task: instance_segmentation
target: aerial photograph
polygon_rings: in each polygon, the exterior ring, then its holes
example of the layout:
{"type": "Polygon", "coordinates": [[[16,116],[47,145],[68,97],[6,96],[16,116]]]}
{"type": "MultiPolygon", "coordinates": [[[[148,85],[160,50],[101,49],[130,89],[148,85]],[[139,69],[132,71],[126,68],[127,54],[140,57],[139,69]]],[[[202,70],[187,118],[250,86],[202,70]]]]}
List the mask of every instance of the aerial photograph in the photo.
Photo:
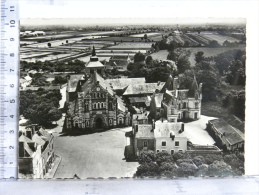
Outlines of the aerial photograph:
{"type": "Polygon", "coordinates": [[[244,175],[245,116],[246,58],[246,19],[196,21],[173,19],[140,21],[119,19],[107,22],[96,19],[25,19],[20,21],[20,75],[19,97],[18,178],[23,179],[64,179],[161,177],[168,178],[195,177],[223,177],[244,175]]]}

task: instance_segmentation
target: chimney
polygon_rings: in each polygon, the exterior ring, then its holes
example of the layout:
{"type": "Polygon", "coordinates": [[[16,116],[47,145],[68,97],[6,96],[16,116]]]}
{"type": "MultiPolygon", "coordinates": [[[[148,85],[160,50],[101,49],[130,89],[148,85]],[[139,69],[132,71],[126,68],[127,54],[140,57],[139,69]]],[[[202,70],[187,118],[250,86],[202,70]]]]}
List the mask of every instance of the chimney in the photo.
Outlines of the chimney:
{"type": "Polygon", "coordinates": [[[138,124],[136,124],[135,127],[135,132],[138,132],[138,124]]]}
{"type": "Polygon", "coordinates": [[[155,121],[156,120],[152,119],[152,128],[154,131],[155,127],[155,121]]]}
{"type": "Polygon", "coordinates": [[[184,123],[182,123],[181,126],[181,132],[184,132],[184,123]]]}

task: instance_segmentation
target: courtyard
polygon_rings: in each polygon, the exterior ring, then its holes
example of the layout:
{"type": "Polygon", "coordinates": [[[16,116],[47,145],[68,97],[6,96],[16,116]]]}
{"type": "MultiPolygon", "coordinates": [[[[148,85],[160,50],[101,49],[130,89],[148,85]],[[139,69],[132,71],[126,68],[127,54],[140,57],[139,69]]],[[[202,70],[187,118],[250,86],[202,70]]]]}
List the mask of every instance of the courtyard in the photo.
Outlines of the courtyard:
{"type": "Polygon", "coordinates": [[[72,178],[75,174],[82,179],[92,177],[96,178],[101,177],[105,178],[112,177],[132,177],[135,172],[136,172],[138,164],[137,162],[127,162],[124,158],[124,149],[126,142],[125,132],[131,131],[131,126],[126,128],[118,128],[114,129],[104,132],[96,133],[85,135],[71,136],[61,135],[56,138],[54,146],[55,153],[62,158],[61,162],[53,178],[72,178]]]}

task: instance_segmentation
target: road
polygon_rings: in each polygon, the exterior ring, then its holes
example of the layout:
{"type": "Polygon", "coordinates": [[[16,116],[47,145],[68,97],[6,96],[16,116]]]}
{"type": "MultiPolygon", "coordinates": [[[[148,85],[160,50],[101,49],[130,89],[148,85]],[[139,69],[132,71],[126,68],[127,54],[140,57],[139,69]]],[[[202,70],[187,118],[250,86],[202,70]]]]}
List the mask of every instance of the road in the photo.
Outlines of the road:
{"type": "Polygon", "coordinates": [[[129,127],[125,128],[118,128],[114,129],[104,132],[85,135],[73,136],[63,136],[61,135],[56,138],[54,145],[54,150],[56,154],[62,157],[62,160],[53,178],[72,178],[76,174],[82,179],[92,177],[96,178],[101,177],[105,178],[112,177],[132,177],[135,172],[136,172],[138,164],[137,162],[126,162],[124,158],[124,149],[126,142],[125,132],[129,131],[132,129],[129,127]]]}

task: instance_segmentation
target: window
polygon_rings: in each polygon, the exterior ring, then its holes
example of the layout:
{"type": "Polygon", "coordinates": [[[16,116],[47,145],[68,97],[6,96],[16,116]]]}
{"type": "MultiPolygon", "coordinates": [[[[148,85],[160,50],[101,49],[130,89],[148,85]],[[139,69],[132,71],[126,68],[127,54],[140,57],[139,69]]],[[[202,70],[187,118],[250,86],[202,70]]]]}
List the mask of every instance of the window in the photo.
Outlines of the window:
{"type": "Polygon", "coordinates": [[[86,126],[89,126],[89,121],[87,121],[86,124],[86,126]]]}
{"type": "Polygon", "coordinates": [[[199,103],[197,102],[195,102],[195,108],[198,108],[199,107],[199,103]]]}
{"type": "Polygon", "coordinates": [[[166,141],[162,141],[162,146],[166,146],[166,141]]]}
{"type": "Polygon", "coordinates": [[[183,104],[183,108],[186,108],[187,107],[187,103],[185,101],[183,104]]]}
{"type": "Polygon", "coordinates": [[[181,119],[181,113],[178,114],[178,119],[181,119]]]}
{"type": "Polygon", "coordinates": [[[159,150],[157,150],[157,153],[159,153],[159,150]]]}
{"type": "Polygon", "coordinates": [[[175,154],[174,153],[174,150],[171,150],[171,155],[175,154]]]}
{"type": "Polygon", "coordinates": [[[95,92],[94,94],[93,92],[93,98],[97,97],[96,96],[95,92]]]}
{"type": "Polygon", "coordinates": [[[174,113],[174,109],[172,107],[171,111],[171,115],[175,114],[174,113]]]}
{"type": "Polygon", "coordinates": [[[179,141],[175,141],[175,146],[179,146],[179,141]]]}
{"type": "Polygon", "coordinates": [[[110,126],[112,123],[112,119],[110,119],[109,122],[110,126]]]}
{"type": "Polygon", "coordinates": [[[146,147],[148,146],[148,142],[146,141],[145,140],[143,144],[145,148],[146,147]]]}

